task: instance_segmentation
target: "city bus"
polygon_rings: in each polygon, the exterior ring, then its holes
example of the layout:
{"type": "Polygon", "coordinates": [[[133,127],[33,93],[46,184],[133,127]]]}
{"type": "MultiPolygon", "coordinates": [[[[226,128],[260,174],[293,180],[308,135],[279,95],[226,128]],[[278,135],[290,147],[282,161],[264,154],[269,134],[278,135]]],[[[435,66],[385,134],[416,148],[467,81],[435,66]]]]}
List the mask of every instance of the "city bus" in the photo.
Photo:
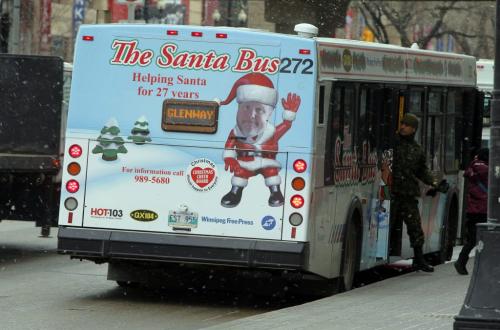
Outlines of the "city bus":
{"type": "Polygon", "coordinates": [[[494,74],[494,60],[484,59],[480,59],[476,61],[477,79],[477,88],[484,93],[484,103],[482,141],[482,147],[489,147],[490,135],[490,113],[492,97],[493,90],[494,74]]]}
{"type": "Polygon", "coordinates": [[[79,31],[76,44],[66,138],[57,251],[75,258],[108,264],[108,278],[123,286],[150,281],[148,273],[161,269],[165,275],[176,267],[219,267],[237,272],[262,272],[300,282],[316,283],[330,292],[352,289],[357,272],[413,257],[406,233],[390,236],[392,146],[401,117],[409,111],[421,119],[417,139],[425,149],[429,167],[439,179],[446,179],[451,187],[447,193],[429,197],[424,186],[419,201],[425,235],[424,253],[437,264],[449,259],[461,226],[463,171],[471,150],[480,145],[481,116],[474,58],[469,56],[316,36],[317,28],[308,24],[298,24],[295,36],[238,28],[160,25],[83,25],[79,31]]]}

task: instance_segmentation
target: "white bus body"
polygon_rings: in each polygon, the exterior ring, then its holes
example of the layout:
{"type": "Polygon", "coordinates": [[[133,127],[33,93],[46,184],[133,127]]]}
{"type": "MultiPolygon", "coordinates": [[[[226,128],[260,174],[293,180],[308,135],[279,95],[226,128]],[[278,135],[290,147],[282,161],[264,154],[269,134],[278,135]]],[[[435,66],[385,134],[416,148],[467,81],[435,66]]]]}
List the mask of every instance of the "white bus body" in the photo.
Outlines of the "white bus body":
{"type": "MultiPolygon", "coordinates": [[[[429,164],[453,185],[448,195],[422,198],[421,203],[427,253],[442,253],[457,232],[447,231],[445,220],[457,225],[460,206],[458,172],[460,155],[453,150],[445,155],[445,124],[451,134],[461,134],[453,119],[467,110],[464,104],[455,115],[455,100],[462,102],[465,91],[473,93],[475,84],[475,61],[473,57],[376,44],[325,38],[310,38],[229,28],[155,25],[83,25],[77,38],[66,139],[65,169],[70,163],[77,163],[81,170],[73,175],[64,172],[59,223],[59,251],[73,256],[116,265],[134,261],[202,264],[293,271],[312,274],[328,279],[352,277],[354,272],[390,262],[389,231],[390,200],[381,198],[385,186],[382,161],[391,161],[390,142],[400,116],[407,111],[418,112],[417,103],[421,106],[422,130],[432,123],[433,131],[444,139],[421,137],[431,150],[429,164]],[[245,119],[239,117],[238,104],[256,106],[269,116],[265,128],[244,129],[245,119]],[[424,104],[433,104],[435,96],[448,105],[450,115],[431,116],[424,104]],[[242,192],[241,201],[223,199],[231,190],[242,192]],[[283,200],[272,193],[280,188],[283,200]]],[[[405,233],[399,257],[411,257],[408,241],[405,233]]],[[[123,267],[120,273],[110,271],[110,279],[125,280],[123,267]]],[[[448,145],[457,141],[453,135],[448,145]]]]}

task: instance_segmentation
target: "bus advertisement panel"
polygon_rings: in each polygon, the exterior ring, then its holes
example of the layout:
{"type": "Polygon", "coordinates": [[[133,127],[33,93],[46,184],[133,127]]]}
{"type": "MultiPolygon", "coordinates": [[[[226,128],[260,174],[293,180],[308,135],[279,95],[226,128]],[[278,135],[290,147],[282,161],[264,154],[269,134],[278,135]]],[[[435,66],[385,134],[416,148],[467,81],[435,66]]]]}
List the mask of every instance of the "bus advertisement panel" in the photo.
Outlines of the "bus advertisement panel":
{"type": "Polygon", "coordinates": [[[74,65],[73,82],[67,128],[67,149],[78,156],[66,162],[77,162],[80,170],[75,175],[65,174],[63,199],[77,205],[74,209],[60,208],[60,225],[66,228],[76,227],[273,240],[306,241],[307,216],[311,185],[307,178],[311,170],[308,166],[312,149],[315,69],[315,51],[312,40],[288,37],[277,43],[268,34],[260,33],[258,39],[248,43],[249,31],[233,31],[221,34],[219,30],[204,28],[201,32],[192,27],[138,26],[111,25],[107,26],[83,26],[80,30],[74,65]],[[292,178],[304,178],[305,183],[298,191],[292,187],[292,178]],[[302,220],[303,226],[292,226],[289,220],[293,213],[302,220]],[[289,65],[279,72],[282,62],[289,65]]]}

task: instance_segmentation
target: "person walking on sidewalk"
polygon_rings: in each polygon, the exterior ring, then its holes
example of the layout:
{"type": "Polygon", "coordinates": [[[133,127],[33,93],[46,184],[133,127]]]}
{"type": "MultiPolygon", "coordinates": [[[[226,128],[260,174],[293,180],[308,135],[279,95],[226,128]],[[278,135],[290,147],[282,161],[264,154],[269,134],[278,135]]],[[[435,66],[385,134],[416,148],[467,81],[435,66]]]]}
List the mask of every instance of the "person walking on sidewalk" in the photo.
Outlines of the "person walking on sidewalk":
{"type": "Polygon", "coordinates": [[[415,135],[418,128],[418,119],[414,114],[407,113],[402,118],[394,149],[393,162],[393,181],[391,193],[392,197],[392,202],[391,206],[392,210],[393,222],[397,223],[403,220],[407,227],[407,232],[410,239],[410,244],[414,251],[413,267],[417,270],[421,270],[425,272],[433,272],[434,268],[426,262],[423,255],[424,233],[422,229],[417,197],[420,196],[419,180],[435,189],[437,185],[436,181],[426,165],[426,158],[421,146],[415,140],[415,135]]]}
{"type": "Polygon", "coordinates": [[[465,233],[464,237],[465,243],[459,255],[458,259],[454,264],[456,271],[463,276],[468,274],[466,266],[470,253],[476,244],[476,224],[486,222],[487,218],[488,185],[489,159],[489,149],[485,148],[479,150],[478,154],[474,158],[463,175],[468,179],[468,187],[466,203],[466,214],[465,233]]]}

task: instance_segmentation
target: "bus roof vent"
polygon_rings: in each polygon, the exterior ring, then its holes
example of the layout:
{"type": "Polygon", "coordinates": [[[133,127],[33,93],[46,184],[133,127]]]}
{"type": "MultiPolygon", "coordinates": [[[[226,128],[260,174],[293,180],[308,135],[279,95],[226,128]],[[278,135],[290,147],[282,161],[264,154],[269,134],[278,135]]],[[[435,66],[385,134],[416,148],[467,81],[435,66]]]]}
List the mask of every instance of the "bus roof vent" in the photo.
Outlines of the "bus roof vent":
{"type": "Polygon", "coordinates": [[[417,43],[413,43],[410,48],[413,49],[420,49],[419,45],[417,43]]]}
{"type": "Polygon", "coordinates": [[[312,38],[318,35],[318,28],[313,25],[306,23],[302,23],[295,25],[294,30],[299,36],[307,38],[312,38]]]}

